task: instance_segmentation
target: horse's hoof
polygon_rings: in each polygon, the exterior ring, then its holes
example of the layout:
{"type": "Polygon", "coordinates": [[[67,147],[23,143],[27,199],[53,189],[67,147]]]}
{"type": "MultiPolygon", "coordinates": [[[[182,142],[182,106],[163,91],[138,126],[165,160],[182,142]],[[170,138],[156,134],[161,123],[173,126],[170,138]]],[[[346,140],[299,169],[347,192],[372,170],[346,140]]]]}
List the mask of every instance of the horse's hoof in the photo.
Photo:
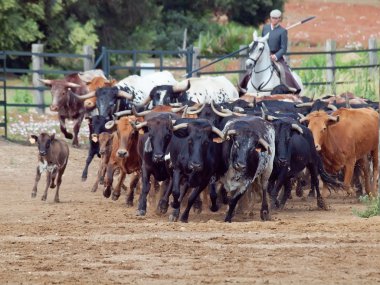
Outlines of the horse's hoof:
{"type": "Polygon", "coordinates": [[[144,210],[137,210],[136,212],[136,216],[145,216],[146,215],[146,211],[144,210]]]}

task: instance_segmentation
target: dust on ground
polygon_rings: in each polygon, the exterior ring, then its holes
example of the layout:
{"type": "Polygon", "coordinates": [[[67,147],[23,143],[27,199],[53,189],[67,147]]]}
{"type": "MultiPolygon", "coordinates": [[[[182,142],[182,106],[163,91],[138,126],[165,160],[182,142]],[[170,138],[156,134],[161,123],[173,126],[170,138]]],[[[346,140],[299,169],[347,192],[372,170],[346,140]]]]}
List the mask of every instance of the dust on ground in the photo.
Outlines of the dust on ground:
{"type": "Polygon", "coordinates": [[[288,284],[292,283],[325,284],[374,284],[380,282],[380,217],[361,219],[352,214],[353,209],[364,209],[355,198],[348,198],[336,192],[327,201],[330,207],[329,211],[317,211],[316,200],[302,201],[296,197],[289,201],[284,212],[272,212],[272,221],[260,222],[259,205],[255,205],[254,217],[237,215],[230,225],[223,222],[226,209],[212,214],[207,208],[200,214],[191,213],[188,224],[168,222],[168,215],[157,216],[151,206],[146,217],[137,219],[134,208],[126,208],[123,194],[118,201],[103,198],[101,188],[95,193],[90,193],[99,160],[95,160],[90,167],[89,178],[85,183],[80,181],[87,150],[70,148],[70,156],[60,193],[61,203],[53,203],[55,190],[50,190],[46,203],[40,200],[46,182],[42,175],[36,199],[30,197],[35,175],[37,146],[25,146],[0,140],[0,155],[2,159],[0,174],[0,283],[21,284],[127,284],[219,284],[223,283],[258,284],[288,284]]]}

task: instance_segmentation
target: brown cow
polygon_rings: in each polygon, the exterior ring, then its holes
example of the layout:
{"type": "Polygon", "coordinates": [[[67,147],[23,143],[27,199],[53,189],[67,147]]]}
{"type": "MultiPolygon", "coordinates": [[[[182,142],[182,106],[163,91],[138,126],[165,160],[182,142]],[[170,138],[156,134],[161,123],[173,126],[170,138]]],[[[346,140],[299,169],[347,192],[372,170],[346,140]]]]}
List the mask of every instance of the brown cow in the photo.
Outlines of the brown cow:
{"type": "MultiPolygon", "coordinates": [[[[379,116],[377,112],[367,108],[355,109],[350,109],[342,108],[329,115],[323,111],[316,111],[311,113],[300,121],[309,121],[309,129],[312,131],[316,148],[321,153],[326,170],[332,173],[336,173],[342,169],[345,171],[344,181],[344,185],[348,194],[352,193],[350,186],[353,174],[355,163],[358,161],[365,164],[366,156],[371,155],[373,163],[373,178],[372,193],[376,195],[376,187],[378,179],[378,156],[379,126],[378,124],[379,116]]],[[[365,188],[368,195],[371,192],[367,167],[365,167],[365,188]]]]}
{"type": "Polygon", "coordinates": [[[62,176],[65,170],[68,161],[69,153],[69,149],[67,145],[64,141],[56,139],[54,134],[50,135],[42,132],[39,136],[31,135],[29,140],[33,144],[37,142],[38,144],[38,152],[39,150],[38,159],[39,164],[36,171],[35,183],[32,192],[31,197],[35,199],[37,192],[37,185],[41,177],[41,173],[45,171],[47,172],[47,181],[45,191],[41,199],[41,200],[45,201],[47,198],[47,193],[48,187],[53,188],[57,187],[55,196],[54,201],[59,203],[59,190],[62,180],[62,176]],[[54,183],[56,178],[56,186],[54,183]]]}
{"type": "Polygon", "coordinates": [[[99,136],[99,153],[101,157],[100,163],[97,175],[97,179],[92,188],[91,192],[96,192],[99,184],[103,184],[106,171],[109,160],[111,156],[112,146],[113,136],[117,134],[114,133],[102,132],[99,136]]]}
{"type": "Polygon", "coordinates": [[[50,79],[41,80],[45,85],[51,87],[52,101],[50,106],[50,110],[58,113],[61,131],[67,139],[73,139],[72,146],[79,147],[78,136],[79,130],[86,111],[81,100],[75,97],[68,89],[72,89],[74,93],[81,94],[86,94],[88,90],[86,84],[79,78],[78,74],[71,74],[60,80],[48,80],[50,79]],[[67,131],[65,123],[66,119],[74,120],[74,135],[67,131]]]}
{"type": "MultiPolygon", "coordinates": [[[[105,183],[105,189],[103,194],[106,198],[110,197],[114,173],[116,169],[120,168],[120,174],[118,182],[112,193],[112,199],[115,200],[119,199],[122,184],[127,174],[131,174],[140,170],[141,160],[137,152],[137,148],[139,133],[137,129],[134,126],[135,121],[142,121],[142,119],[131,116],[123,117],[116,121],[111,121],[107,123],[106,128],[111,129],[116,127],[116,134],[113,135],[111,156],[107,167],[105,183]]],[[[130,182],[130,192],[126,199],[127,206],[133,206],[133,195],[139,179],[139,175],[135,175],[130,182]]]]}
{"type": "MultiPolygon", "coordinates": [[[[109,80],[104,77],[100,76],[99,77],[95,77],[89,82],[87,82],[87,87],[89,92],[94,92],[94,94],[97,89],[103,87],[111,87],[113,86],[118,82],[114,79],[109,80]]],[[[87,110],[90,110],[96,107],[96,97],[94,96],[94,97],[84,100],[84,105],[87,110]]]]}

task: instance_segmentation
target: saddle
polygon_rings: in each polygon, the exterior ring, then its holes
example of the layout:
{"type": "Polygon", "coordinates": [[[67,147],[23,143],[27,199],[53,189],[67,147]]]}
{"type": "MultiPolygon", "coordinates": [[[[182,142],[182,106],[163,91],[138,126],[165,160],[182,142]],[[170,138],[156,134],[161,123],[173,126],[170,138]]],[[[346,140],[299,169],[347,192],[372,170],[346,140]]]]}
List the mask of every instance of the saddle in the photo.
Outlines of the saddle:
{"type": "Polygon", "coordinates": [[[278,62],[272,61],[272,64],[274,68],[275,72],[276,72],[280,79],[280,83],[286,86],[289,90],[290,91],[294,93],[298,91],[295,88],[291,87],[287,84],[286,77],[286,73],[284,68],[282,64],[278,62]]]}

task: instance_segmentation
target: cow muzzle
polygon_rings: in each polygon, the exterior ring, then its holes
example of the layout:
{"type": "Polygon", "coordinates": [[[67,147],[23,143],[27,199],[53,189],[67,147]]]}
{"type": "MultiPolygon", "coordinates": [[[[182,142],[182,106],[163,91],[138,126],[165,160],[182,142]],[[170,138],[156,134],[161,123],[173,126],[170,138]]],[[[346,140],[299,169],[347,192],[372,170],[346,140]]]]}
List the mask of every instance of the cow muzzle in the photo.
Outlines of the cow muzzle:
{"type": "Polygon", "coordinates": [[[286,158],[279,158],[278,161],[280,166],[283,166],[281,167],[287,166],[288,162],[286,158]]]}
{"type": "Polygon", "coordinates": [[[50,110],[55,112],[58,111],[58,106],[56,105],[50,105],[50,110]]]}
{"type": "Polygon", "coordinates": [[[318,144],[315,145],[317,151],[319,151],[317,152],[321,151],[321,146],[318,144]]]}
{"type": "Polygon", "coordinates": [[[92,134],[91,136],[91,140],[95,143],[99,142],[98,141],[98,135],[96,134],[92,134]]]}
{"type": "Polygon", "coordinates": [[[153,162],[155,162],[155,163],[164,161],[164,154],[154,154],[152,158],[153,162]]]}
{"type": "Polygon", "coordinates": [[[46,156],[47,154],[47,152],[45,151],[39,151],[40,156],[46,156]]]}
{"type": "Polygon", "coordinates": [[[125,149],[118,149],[117,153],[118,157],[123,158],[127,158],[129,155],[128,151],[125,149]]]}
{"type": "Polygon", "coordinates": [[[242,163],[238,162],[234,164],[234,168],[238,171],[244,171],[246,169],[246,165],[242,163]]]}
{"type": "Polygon", "coordinates": [[[189,165],[189,169],[190,169],[197,172],[201,171],[203,168],[203,164],[194,162],[190,162],[189,165]]]}

